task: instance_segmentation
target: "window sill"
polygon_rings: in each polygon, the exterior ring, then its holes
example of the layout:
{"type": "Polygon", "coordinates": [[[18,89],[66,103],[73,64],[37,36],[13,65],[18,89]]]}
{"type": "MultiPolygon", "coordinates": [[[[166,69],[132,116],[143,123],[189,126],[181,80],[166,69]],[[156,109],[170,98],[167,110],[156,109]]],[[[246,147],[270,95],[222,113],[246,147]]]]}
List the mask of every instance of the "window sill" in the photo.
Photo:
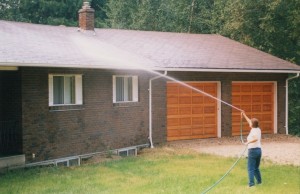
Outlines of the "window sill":
{"type": "Polygon", "coordinates": [[[83,110],[84,108],[84,106],[82,105],[56,105],[54,106],[50,106],[49,109],[50,112],[55,112],[64,111],[68,111],[83,110]]]}
{"type": "Polygon", "coordinates": [[[140,102],[115,102],[114,104],[113,102],[113,107],[133,107],[140,106],[140,102]]]}

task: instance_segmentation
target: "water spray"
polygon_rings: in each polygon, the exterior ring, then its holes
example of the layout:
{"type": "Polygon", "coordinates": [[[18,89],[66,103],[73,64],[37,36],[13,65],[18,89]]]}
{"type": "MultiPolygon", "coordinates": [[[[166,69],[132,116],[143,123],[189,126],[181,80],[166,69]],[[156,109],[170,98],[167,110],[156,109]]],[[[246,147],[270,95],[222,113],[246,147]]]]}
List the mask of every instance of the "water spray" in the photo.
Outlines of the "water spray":
{"type": "MultiPolygon", "coordinates": [[[[88,36],[80,33],[76,36],[70,37],[73,43],[74,43],[88,56],[94,58],[98,65],[94,66],[98,68],[123,69],[143,70],[179,84],[188,88],[211,98],[235,109],[240,112],[244,112],[243,110],[235,106],[212,95],[205,92],[186,83],[172,77],[166,74],[167,73],[163,74],[141,64],[146,64],[150,66],[155,67],[157,64],[151,60],[147,59],[120,49],[115,46],[96,39],[92,36],[88,36]],[[115,57],[117,53],[118,57],[115,57]]],[[[222,177],[211,186],[205,190],[200,194],[204,194],[208,192],[220,183],[231,171],[237,164],[244,154],[247,149],[247,145],[239,157],[222,177]]],[[[241,142],[244,143],[242,135],[242,119],[241,122],[241,142]]],[[[150,141],[152,142],[152,138],[150,141]]]]}

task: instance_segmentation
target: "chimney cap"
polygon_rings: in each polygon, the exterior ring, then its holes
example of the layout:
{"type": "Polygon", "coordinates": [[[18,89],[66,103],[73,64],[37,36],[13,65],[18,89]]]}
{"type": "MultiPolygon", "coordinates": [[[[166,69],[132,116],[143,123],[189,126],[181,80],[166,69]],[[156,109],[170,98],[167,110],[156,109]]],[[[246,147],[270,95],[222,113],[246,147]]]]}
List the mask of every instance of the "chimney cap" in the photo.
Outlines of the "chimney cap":
{"type": "Polygon", "coordinates": [[[86,1],[83,2],[83,7],[81,8],[90,8],[90,2],[86,1]]]}
{"type": "Polygon", "coordinates": [[[82,7],[78,12],[78,13],[85,12],[94,12],[96,11],[92,8],[91,7],[89,2],[88,1],[84,1],[86,2],[83,2],[83,6],[82,7]]]}

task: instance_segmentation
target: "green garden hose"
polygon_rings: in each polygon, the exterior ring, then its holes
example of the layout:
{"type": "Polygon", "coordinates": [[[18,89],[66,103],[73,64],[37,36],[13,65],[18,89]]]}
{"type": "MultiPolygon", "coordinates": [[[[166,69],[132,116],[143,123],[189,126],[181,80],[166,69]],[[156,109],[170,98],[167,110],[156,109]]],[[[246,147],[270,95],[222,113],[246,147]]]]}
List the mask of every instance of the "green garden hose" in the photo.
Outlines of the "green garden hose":
{"type": "MultiPolygon", "coordinates": [[[[238,159],[237,159],[229,169],[221,178],[208,188],[202,192],[200,193],[202,194],[206,194],[208,192],[220,183],[231,171],[237,164],[244,154],[247,149],[247,146],[245,146],[245,147],[238,159]]],[[[240,137],[241,141],[244,145],[243,135],[242,137],[243,125],[243,121],[241,117],[240,137]]]]}

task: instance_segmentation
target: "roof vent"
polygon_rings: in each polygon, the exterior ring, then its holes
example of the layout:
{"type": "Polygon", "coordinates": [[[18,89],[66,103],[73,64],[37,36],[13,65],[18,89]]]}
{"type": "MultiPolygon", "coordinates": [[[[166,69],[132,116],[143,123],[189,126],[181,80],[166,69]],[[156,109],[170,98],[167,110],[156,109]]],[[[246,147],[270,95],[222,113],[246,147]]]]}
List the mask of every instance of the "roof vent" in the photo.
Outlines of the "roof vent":
{"type": "Polygon", "coordinates": [[[88,2],[83,2],[83,4],[82,8],[78,11],[79,15],[79,28],[83,30],[94,30],[94,14],[95,10],[94,9],[90,7],[90,3],[88,2]]]}

